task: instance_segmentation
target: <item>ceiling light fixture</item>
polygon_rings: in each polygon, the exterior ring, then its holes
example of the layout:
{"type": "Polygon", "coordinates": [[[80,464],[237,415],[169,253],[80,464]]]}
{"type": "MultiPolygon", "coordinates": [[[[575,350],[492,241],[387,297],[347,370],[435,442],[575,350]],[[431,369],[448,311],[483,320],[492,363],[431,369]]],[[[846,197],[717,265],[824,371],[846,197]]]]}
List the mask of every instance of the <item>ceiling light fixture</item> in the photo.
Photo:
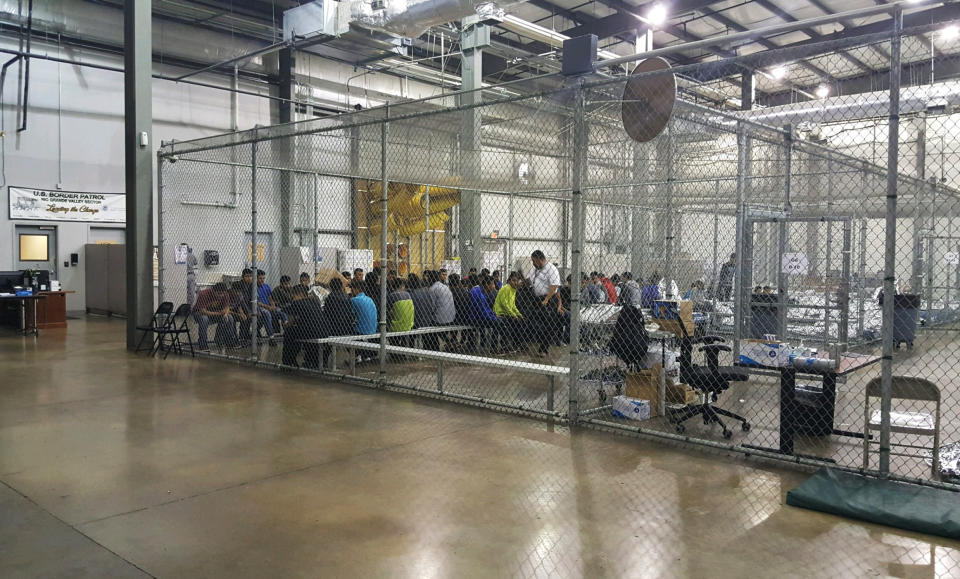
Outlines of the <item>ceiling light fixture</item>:
{"type": "Polygon", "coordinates": [[[787,67],[782,65],[774,68],[770,72],[771,76],[777,80],[782,80],[787,76],[788,72],[787,67]]]}
{"type": "Polygon", "coordinates": [[[651,24],[655,26],[660,26],[666,22],[668,16],[666,7],[660,3],[655,3],[647,13],[646,20],[651,24]]]}
{"type": "Polygon", "coordinates": [[[955,25],[951,25],[944,28],[940,31],[940,36],[942,40],[951,41],[957,39],[960,35],[960,27],[955,25]]]}
{"type": "Polygon", "coordinates": [[[827,85],[821,85],[816,89],[815,93],[818,98],[823,99],[829,96],[831,91],[830,87],[827,85]]]}

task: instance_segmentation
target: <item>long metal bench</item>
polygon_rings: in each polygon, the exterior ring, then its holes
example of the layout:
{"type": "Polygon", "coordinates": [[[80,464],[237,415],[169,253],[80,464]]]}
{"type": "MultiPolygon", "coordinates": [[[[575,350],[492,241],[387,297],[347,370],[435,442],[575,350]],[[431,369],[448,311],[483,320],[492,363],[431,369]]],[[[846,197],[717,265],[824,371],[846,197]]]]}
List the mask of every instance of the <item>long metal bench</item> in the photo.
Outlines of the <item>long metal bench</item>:
{"type": "MultiPolygon", "coordinates": [[[[570,371],[568,367],[507,360],[499,358],[477,356],[433,351],[391,345],[387,344],[386,353],[436,360],[438,364],[437,373],[437,391],[443,394],[444,380],[444,363],[462,364],[501,369],[542,375],[547,377],[549,386],[547,403],[549,411],[553,412],[555,404],[555,378],[560,377],[568,377],[570,371]]],[[[335,343],[339,346],[349,348],[351,355],[351,376],[356,374],[356,350],[370,350],[379,351],[380,344],[363,341],[343,341],[335,343]]]]}
{"type": "MultiPolygon", "coordinates": [[[[324,338],[305,339],[299,341],[306,343],[322,345],[324,344],[331,345],[332,349],[330,359],[330,371],[336,371],[337,346],[343,343],[350,342],[366,342],[372,340],[379,341],[380,336],[379,332],[374,334],[370,334],[343,336],[331,336],[324,338]]],[[[456,326],[433,326],[398,332],[387,332],[387,339],[412,336],[420,336],[437,333],[442,333],[462,331],[474,329],[473,326],[458,325],[456,326]]],[[[355,365],[355,361],[351,361],[351,366],[355,365]]]]}

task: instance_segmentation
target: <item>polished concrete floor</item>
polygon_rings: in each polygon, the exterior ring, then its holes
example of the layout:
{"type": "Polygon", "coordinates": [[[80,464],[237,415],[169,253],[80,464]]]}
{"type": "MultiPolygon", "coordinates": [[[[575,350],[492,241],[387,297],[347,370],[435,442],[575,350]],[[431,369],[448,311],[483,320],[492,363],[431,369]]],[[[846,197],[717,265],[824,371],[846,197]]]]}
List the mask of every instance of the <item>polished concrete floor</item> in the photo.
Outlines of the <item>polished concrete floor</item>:
{"type": "Polygon", "coordinates": [[[786,507],[784,494],[806,477],[803,473],[763,465],[732,455],[699,453],[590,430],[574,430],[504,414],[210,360],[137,358],[122,350],[123,321],[91,318],[71,321],[69,329],[44,331],[37,340],[0,332],[0,577],[457,577],[490,576],[553,577],[955,577],[960,576],[960,543],[786,507]]]}

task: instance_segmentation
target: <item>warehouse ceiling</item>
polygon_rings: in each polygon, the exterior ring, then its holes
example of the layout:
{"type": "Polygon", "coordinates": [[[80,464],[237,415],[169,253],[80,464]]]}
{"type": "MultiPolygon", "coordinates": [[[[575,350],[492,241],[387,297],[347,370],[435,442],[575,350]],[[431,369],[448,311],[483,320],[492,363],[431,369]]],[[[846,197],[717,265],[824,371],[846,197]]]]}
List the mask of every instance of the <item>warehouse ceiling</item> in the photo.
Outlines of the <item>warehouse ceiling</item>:
{"type": "MultiPolygon", "coordinates": [[[[636,52],[637,38],[651,28],[654,49],[717,38],[718,45],[682,50],[666,57],[676,66],[784,49],[800,48],[816,43],[890,30],[892,17],[884,13],[730,43],[724,40],[726,35],[882,4],[885,0],[601,0],[532,0],[508,7],[511,15],[567,36],[597,34],[602,50],[626,56],[636,52]],[[665,12],[665,20],[655,26],[645,21],[655,8],[665,12]]],[[[777,104],[814,98],[819,91],[829,91],[830,96],[879,90],[885,85],[889,60],[889,43],[859,46],[821,56],[791,59],[786,55],[752,65],[759,104],[777,104]]],[[[408,63],[416,59],[416,70],[432,69],[434,78],[419,79],[444,83],[460,75],[458,22],[434,28],[408,43],[356,29],[342,37],[311,46],[309,52],[364,69],[414,76],[408,63]]],[[[154,0],[155,17],[224,32],[268,45],[281,40],[283,12],[302,3],[294,0],[154,0]]],[[[903,62],[919,65],[916,81],[924,80],[927,68],[938,68],[937,80],[960,76],[960,38],[940,38],[937,34],[953,21],[960,20],[960,4],[919,2],[905,10],[905,27],[927,26],[931,32],[903,39],[903,62]]],[[[559,49],[511,27],[495,26],[492,31],[493,45],[484,53],[484,80],[490,84],[553,72],[559,68],[559,49]]],[[[716,78],[696,78],[709,84],[716,95],[712,104],[730,106],[740,101],[740,75],[728,71],[716,78]]],[[[99,4],[122,5],[122,0],[87,0],[99,4]]]]}

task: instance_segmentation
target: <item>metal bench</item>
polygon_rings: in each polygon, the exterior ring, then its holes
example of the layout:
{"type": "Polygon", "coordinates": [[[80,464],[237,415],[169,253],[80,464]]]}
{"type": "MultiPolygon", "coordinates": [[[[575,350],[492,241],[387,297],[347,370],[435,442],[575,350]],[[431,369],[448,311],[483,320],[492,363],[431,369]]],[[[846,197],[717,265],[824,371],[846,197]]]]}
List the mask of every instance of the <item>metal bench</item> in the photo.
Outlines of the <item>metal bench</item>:
{"type": "MultiPolygon", "coordinates": [[[[316,344],[321,345],[326,344],[332,346],[330,371],[337,371],[336,362],[337,346],[345,342],[362,342],[370,340],[375,340],[379,341],[380,333],[371,334],[342,336],[331,336],[324,338],[305,339],[300,341],[304,343],[316,344]]],[[[388,340],[394,338],[412,336],[421,336],[430,334],[463,331],[473,329],[473,326],[456,325],[458,326],[433,326],[400,332],[388,332],[387,335],[388,340]]]]}
{"type": "MultiPolygon", "coordinates": [[[[507,360],[499,358],[477,356],[434,351],[387,345],[386,353],[436,360],[438,364],[437,373],[437,391],[443,394],[444,380],[444,363],[464,364],[537,374],[547,377],[549,386],[547,402],[549,412],[554,412],[555,378],[569,376],[570,371],[568,367],[507,360]]],[[[356,350],[370,350],[379,351],[380,344],[362,341],[339,341],[336,345],[348,348],[351,354],[351,376],[356,374],[356,350]]]]}

